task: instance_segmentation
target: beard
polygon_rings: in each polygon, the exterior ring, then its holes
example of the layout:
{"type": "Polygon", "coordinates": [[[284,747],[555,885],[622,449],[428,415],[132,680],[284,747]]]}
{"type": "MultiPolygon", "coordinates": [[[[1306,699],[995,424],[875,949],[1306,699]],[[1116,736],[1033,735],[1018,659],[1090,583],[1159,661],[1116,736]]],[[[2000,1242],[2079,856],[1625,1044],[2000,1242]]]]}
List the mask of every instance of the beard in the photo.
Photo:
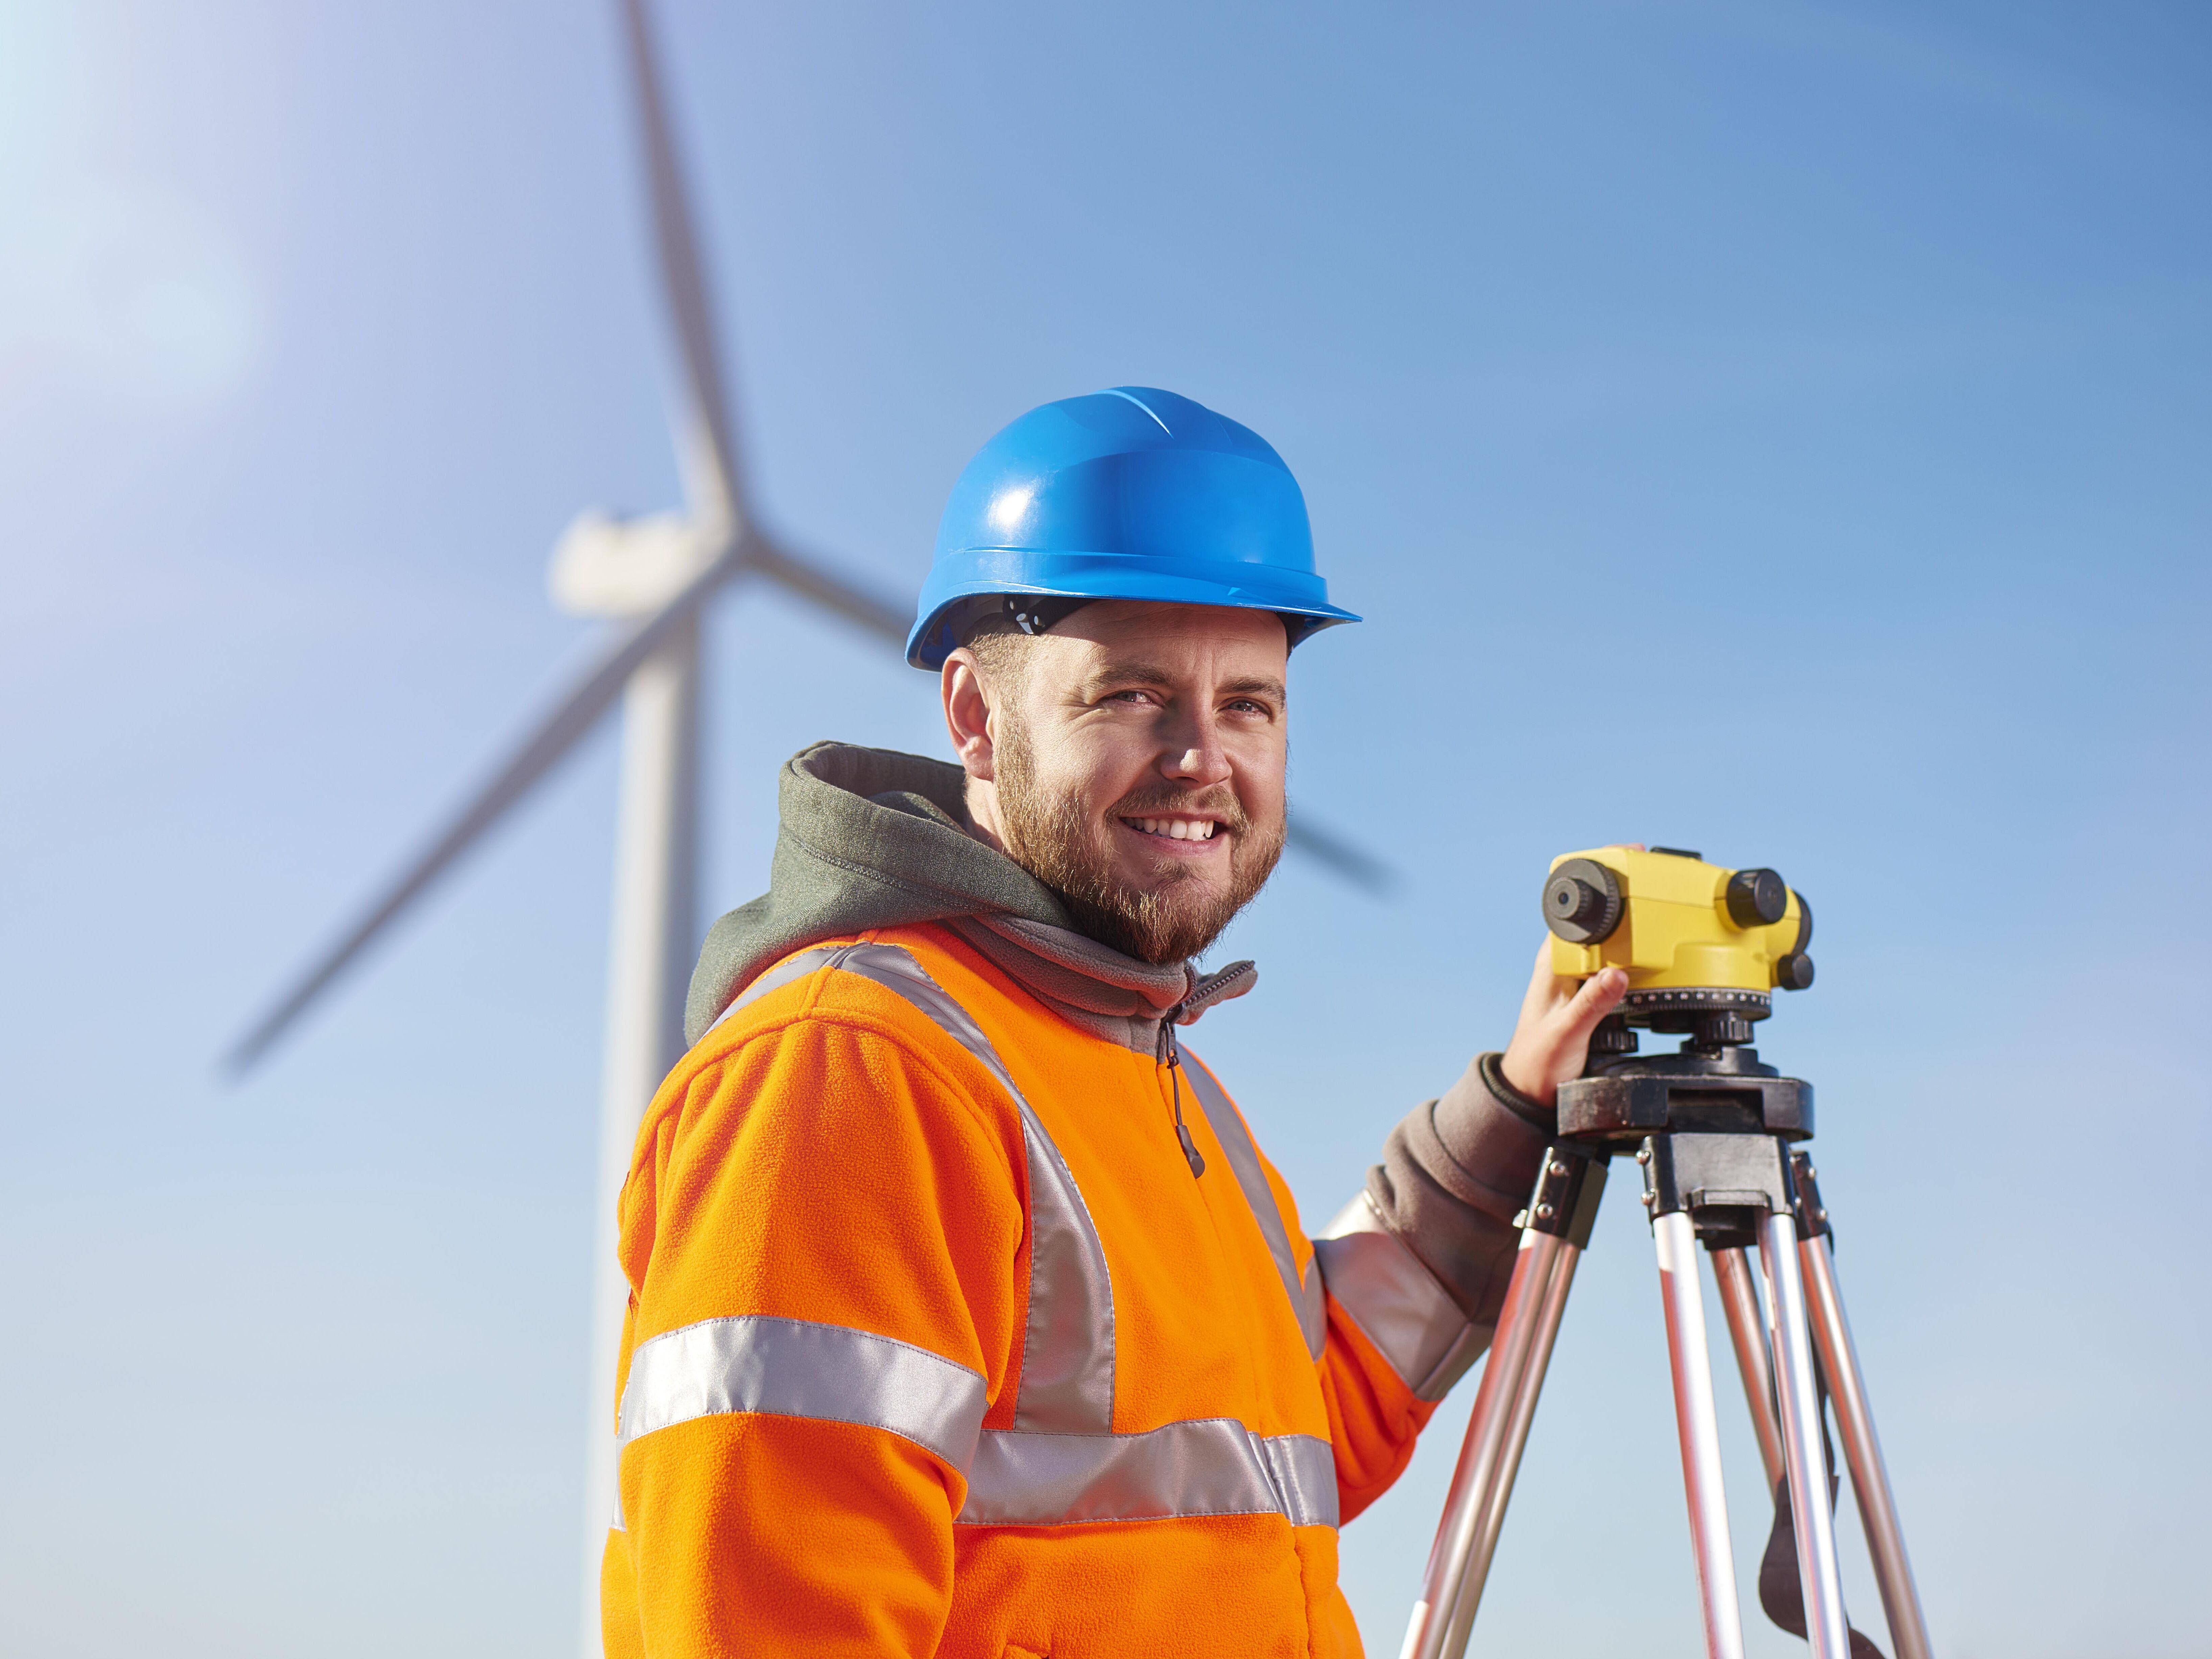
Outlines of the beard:
{"type": "Polygon", "coordinates": [[[1282,817],[1256,828],[1227,784],[1197,790],[1165,786],[1133,791],[1094,817],[1076,794],[1049,793],[1040,785],[1025,732],[1010,723],[996,749],[996,792],[1001,827],[1009,856],[1062,898],[1081,933],[1124,954],[1155,966],[1180,962],[1203,953],[1264,885],[1282,854],[1285,829],[1282,817]],[[1111,830],[1115,819],[1175,813],[1207,814],[1220,821],[1215,834],[1231,834],[1229,888],[1218,890],[1182,858],[1163,857],[1152,866],[1150,886],[1132,885],[1118,873],[1111,830]]]}

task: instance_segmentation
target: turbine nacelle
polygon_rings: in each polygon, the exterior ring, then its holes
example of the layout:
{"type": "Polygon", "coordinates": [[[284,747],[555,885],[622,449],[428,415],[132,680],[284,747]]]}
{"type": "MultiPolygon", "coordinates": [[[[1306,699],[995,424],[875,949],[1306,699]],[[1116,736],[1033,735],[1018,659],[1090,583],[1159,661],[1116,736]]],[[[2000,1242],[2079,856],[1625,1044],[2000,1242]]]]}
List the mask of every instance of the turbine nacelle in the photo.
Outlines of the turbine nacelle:
{"type": "Polygon", "coordinates": [[[571,615],[620,618],[643,617],[660,611],[711,567],[723,550],[723,539],[681,512],[668,512],[633,519],[618,519],[599,509],[588,509],[574,519],[556,544],[548,573],[548,591],[556,605],[571,615]]]}

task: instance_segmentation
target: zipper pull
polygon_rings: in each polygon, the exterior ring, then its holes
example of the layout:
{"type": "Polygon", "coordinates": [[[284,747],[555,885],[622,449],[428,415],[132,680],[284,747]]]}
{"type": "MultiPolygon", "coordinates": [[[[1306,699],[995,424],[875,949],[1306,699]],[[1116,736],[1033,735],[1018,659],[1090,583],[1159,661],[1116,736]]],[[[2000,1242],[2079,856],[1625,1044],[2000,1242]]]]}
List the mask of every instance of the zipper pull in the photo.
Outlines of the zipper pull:
{"type": "Polygon", "coordinates": [[[1206,1167],[1203,1158],[1196,1146],[1187,1126],[1177,1116],[1176,1133],[1194,1178],[1202,1176],[1206,1167]]]}
{"type": "Polygon", "coordinates": [[[1181,1004],[1163,1017],[1159,1027],[1158,1060],[1169,1068],[1176,1134],[1194,1179],[1202,1176],[1206,1166],[1185,1121],[1181,1103],[1179,1083],[1180,1056],[1173,1030],[1175,1017],[1182,1012],[1181,1004]]]}

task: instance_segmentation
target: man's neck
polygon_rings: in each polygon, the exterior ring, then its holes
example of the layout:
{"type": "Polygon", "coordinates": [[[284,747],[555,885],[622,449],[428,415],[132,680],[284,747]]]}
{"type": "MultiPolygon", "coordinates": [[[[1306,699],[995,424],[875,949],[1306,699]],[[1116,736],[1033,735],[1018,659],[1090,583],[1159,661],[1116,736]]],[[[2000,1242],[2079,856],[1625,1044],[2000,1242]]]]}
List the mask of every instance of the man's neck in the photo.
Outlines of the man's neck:
{"type": "Polygon", "coordinates": [[[1003,855],[1008,853],[999,814],[995,787],[991,781],[970,776],[966,779],[963,798],[968,821],[968,833],[1003,855]]]}

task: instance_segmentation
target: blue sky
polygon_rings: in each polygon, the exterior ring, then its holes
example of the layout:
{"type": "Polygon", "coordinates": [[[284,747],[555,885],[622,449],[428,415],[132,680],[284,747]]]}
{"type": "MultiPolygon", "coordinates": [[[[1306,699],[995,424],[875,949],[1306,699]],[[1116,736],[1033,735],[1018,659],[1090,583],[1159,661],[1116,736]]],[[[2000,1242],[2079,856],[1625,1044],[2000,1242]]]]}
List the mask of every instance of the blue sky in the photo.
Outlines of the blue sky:
{"type": "MultiPolygon", "coordinates": [[[[1819,908],[1820,982],[1778,1016],[1761,1047],[1820,1090],[1819,1160],[1936,1647],[1947,1658],[2203,1652],[2204,1449],[2203,960],[2212,410],[2212,19],[2187,4],[1486,3],[1474,6],[721,7],[667,0],[664,25],[757,495],[783,532],[895,592],[916,587],[951,479],[984,437],[1031,404],[1114,383],[1170,386],[1256,427],[1303,479],[1334,597],[1371,619],[1300,651],[1294,680],[1296,797],[1405,872],[1384,905],[1290,865],[1224,946],[1261,961],[1262,988],[1196,1031],[1316,1222],[1352,1191],[1391,1121],[1509,1030],[1553,853],[1631,837],[1779,867],[1819,908]]],[[[673,505],[665,364],[608,6],[580,1],[363,8],[6,0],[0,13],[0,1650],[64,1655],[532,1654],[573,1646],[598,1050],[614,757],[603,733],[242,1089],[216,1080],[218,1050],[593,648],[544,597],[546,555],[577,509],[673,505]]],[[[1477,1638],[1502,1651],[1698,1651],[1649,1239],[1616,1194],[1577,1290],[1477,1638]]],[[[823,735],[941,752],[928,680],[775,594],[738,592],[711,625],[709,905],[740,902],[763,880],[777,760],[823,735]]],[[[1374,1652],[1395,1651],[1464,1416],[1445,1411],[1400,1490],[1345,1534],[1346,1581],[1374,1652]]],[[[1748,1431],[1723,1392],[1740,1556],[1763,1532],[1748,1431]]],[[[1752,1613],[1754,1653],[1799,1651],[1752,1613]]]]}

